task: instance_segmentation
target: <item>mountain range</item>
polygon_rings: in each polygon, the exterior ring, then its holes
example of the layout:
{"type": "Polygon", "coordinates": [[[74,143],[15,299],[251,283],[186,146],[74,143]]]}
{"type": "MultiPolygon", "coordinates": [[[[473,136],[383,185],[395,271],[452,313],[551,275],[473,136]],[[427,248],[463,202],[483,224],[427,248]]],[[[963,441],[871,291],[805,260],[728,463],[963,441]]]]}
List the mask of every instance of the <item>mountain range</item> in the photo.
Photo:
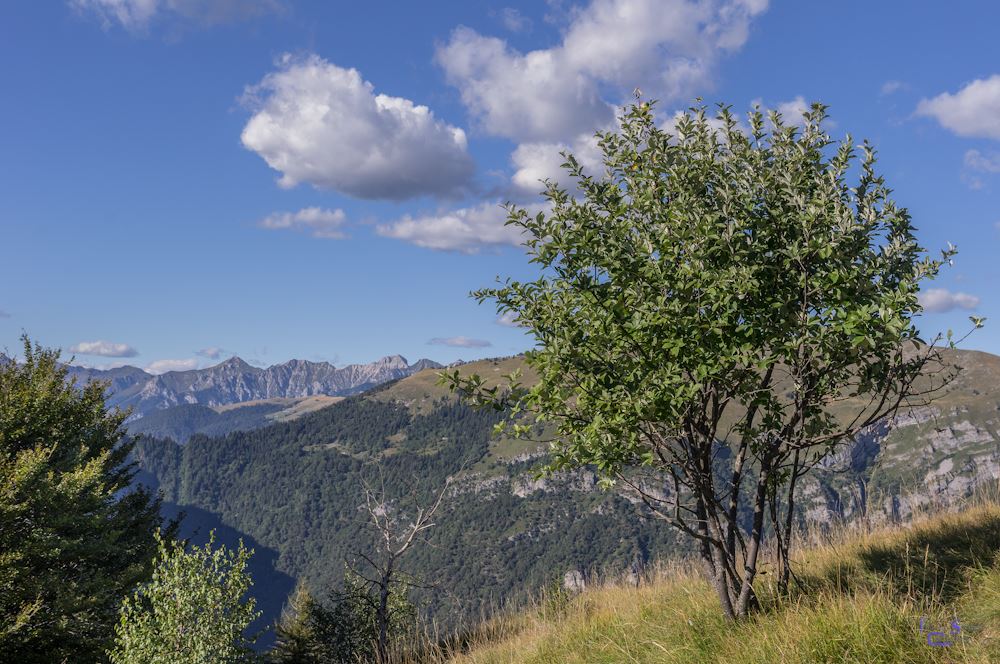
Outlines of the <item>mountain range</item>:
{"type": "Polygon", "coordinates": [[[154,375],[132,365],[106,370],[69,366],[69,375],[81,382],[100,380],[108,382],[108,406],[133,409],[132,420],[136,420],[156,411],[186,404],[216,407],[253,401],[280,399],[296,399],[318,395],[345,396],[358,393],[383,383],[405,377],[424,369],[442,367],[431,360],[423,359],[411,364],[401,355],[390,355],[368,364],[352,364],[339,368],[327,362],[311,362],[297,359],[265,368],[254,367],[238,357],[233,357],[212,367],[154,375]]]}
{"type": "MultiPolygon", "coordinates": [[[[446,623],[461,623],[461,615],[475,615],[589,570],[624,571],[674,554],[689,545],[662,522],[641,518],[641,502],[624,487],[601,491],[593,468],[540,477],[535,473],[548,454],[547,443],[494,437],[491,430],[501,414],[471,410],[438,384],[436,370],[424,370],[297,416],[266,417],[255,421],[251,404],[223,412],[242,412],[242,427],[224,433],[222,421],[203,428],[184,445],[168,440],[180,408],[159,412],[161,440],[151,436],[141,441],[134,454],[144,483],[163,492],[166,502],[252,541],[268,562],[260,578],[305,581],[320,594],[338,589],[344,562],[364,551],[373,537],[360,511],[368,484],[384,485],[392,502],[403,504],[415,497],[425,500],[450,477],[449,495],[425,546],[414,552],[406,567],[429,587],[413,594],[429,615],[446,623]]],[[[1000,476],[1000,357],[972,351],[945,351],[945,359],[963,370],[931,406],[904,410],[893,420],[864,433],[802,480],[798,518],[814,527],[862,517],[877,521],[905,520],[931,504],[960,502],[976,491],[995,486],[1000,476]]],[[[493,383],[501,376],[522,367],[526,383],[535,379],[521,356],[463,364],[462,373],[478,373],[493,383]]]]}

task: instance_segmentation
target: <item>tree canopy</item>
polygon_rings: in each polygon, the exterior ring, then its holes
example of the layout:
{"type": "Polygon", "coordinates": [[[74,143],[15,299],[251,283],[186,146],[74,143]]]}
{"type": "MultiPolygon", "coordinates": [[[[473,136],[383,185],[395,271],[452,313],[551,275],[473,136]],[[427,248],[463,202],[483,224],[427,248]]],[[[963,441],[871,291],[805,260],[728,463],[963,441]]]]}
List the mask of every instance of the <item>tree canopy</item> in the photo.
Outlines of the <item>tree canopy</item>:
{"type": "Polygon", "coordinates": [[[186,546],[178,540],[167,541],[157,536],[159,547],[157,563],[151,579],[123,602],[114,647],[109,654],[113,664],[196,664],[248,662],[258,659],[252,648],[256,636],[246,634],[249,624],[258,617],[254,599],[247,595],[253,583],[247,571],[248,561],[253,552],[244,548],[242,541],[234,551],[222,546],[213,547],[214,530],[205,546],[186,546]]]}
{"type": "Polygon", "coordinates": [[[787,554],[796,479],[843,441],[892,416],[901,405],[926,398],[947,380],[947,371],[927,371],[936,361],[936,339],[925,343],[916,325],[919,289],[955,254],[951,246],[934,259],[918,244],[910,214],[891,199],[871,145],[832,141],[823,129],[827,109],[816,103],[797,124],[754,110],[744,126],[724,105],[713,118],[700,106],[673,119],[671,128],[659,123],[651,103],[637,102],[622,115],[619,130],[597,134],[605,170],[591,174],[569,153],[564,166],[577,184],[574,192],[546,182],[549,211],[534,215],[510,205],[508,223],[522,231],[526,250],[542,274],[534,281],[508,281],[474,293],[525,328],[538,343],[525,357],[539,380],[526,387],[513,375],[507,389],[486,388],[483,377],[447,373],[444,380],[479,403],[513,408],[506,426],[514,435],[528,435],[531,421],[556,423],[558,434],[549,471],[591,464],[610,482],[629,480],[626,467],[654,468],[662,490],[648,491],[636,484],[650,509],[697,540],[727,616],[744,616],[754,605],[753,582],[768,509],[780,548],[787,554]],[[739,514],[746,491],[753,515],[739,514]]]}
{"type": "Polygon", "coordinates": [[[130,487],[134,469],[126,460],[132,445],[123,438],[126,413],[106,410],[104,396],[105,384],[96,382],[81,387],[70,381],[56,351],[42,349],[25,338],[23,363],[0,357],[0,650],[10,662],[96,661],[110,643],[120,600],[137,583],[148,578],[156,548],[153,536],[161,526],[157,500],[144,490],[130,487]]]}

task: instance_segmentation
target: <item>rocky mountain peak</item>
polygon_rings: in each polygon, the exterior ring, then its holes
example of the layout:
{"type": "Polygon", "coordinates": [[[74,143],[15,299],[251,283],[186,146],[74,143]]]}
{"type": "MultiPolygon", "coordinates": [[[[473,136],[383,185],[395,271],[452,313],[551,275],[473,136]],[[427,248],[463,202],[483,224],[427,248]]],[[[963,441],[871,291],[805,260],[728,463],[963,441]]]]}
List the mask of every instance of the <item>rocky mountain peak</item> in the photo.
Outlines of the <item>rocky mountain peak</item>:
{"type": "Polygon", "coordinates": [[[409,367],[409,365],[405,357],[397,354],[383,357],[371,364],[380,368],[395,369],[405,369],[409,367]]]}
{"type": "Polygon", "coordinates": [[[209,369],[223,368],[228,369],[232,369],[240,371],[260,371],[262,370],[251,365],[238,356],[233,356],[209,369]]]}
{"type": "Polygon", "coordinates": [[[200,404],[212,406],[278,398],[296,398],[320,395],[343,396],[357,393],[386,382],[404,377],[425,368],[441,366],[428,360],[421,360],[411,367],[402,355],[389,355],[367,364],[354,364],[339,368],[327,362],[313,362],[295,359],[265,368],[254,367],[236,355],[209,368],[169,372],[154,377],[138,369],[102,371],[74,368],[74,373],[83,382],[91,380],[110,380],[109,405],[134,408],[134,417],[138,418],[153,411],[182,404],[200,404]]]}
{"type": "Polygon", "coordinates": [[[442,365],[432,360],[425,358],[421,358],[421,359],[412,364],[409,368],[414,371],[420,371],[426,369],[439,369],[444,367],[442,365]]]}

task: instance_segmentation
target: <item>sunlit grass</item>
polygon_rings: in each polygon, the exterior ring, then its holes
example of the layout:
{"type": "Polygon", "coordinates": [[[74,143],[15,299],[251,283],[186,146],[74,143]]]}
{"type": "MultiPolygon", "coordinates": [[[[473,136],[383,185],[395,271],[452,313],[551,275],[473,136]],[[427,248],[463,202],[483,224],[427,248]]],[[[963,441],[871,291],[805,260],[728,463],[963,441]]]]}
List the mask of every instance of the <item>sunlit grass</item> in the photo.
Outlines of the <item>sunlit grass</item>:
{"type": "Polygon", "coordinates": [[[465,635],[462,646],[422,655],[421,660],[460,664],[676,662],[680,663],[889,662],[1000,662],[1000,503],[986,500],[959,513],[927,515],[907,526],[885,527],[867,532],[851,529],[825,539],[829,541],[801,546],[794,567],[799,581],[787,596],[777,597],[771,574],[763,575],[757,587],[764,609],[750,620],[735,625],[722,619],[712,587],[692,563],[677,561],[665,564],[638,588],[611,581],[592,586],[578,596],[542,595],[531,609],[491,619],[465,635]],[[944,631],[953,645],[941,647],[928,646],[928,631],[944,631]],[[949,631],[956,620],[961,632],[949,631]]]}

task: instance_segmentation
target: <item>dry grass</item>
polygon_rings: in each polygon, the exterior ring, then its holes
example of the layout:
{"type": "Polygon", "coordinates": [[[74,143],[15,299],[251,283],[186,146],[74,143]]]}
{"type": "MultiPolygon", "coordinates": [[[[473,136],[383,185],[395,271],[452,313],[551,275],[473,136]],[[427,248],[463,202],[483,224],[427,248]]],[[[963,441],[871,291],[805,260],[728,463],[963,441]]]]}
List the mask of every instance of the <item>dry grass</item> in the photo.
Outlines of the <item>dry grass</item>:
{"type": "MultiPolygon", "coordinates": [[[[435,401],[442,398],[454,398],[447,388],[440,385],[438,375],[443,369],[426,369],[400,380],[385,389],[370,393],[369,398],[385,401],[398,401],[405,404],[413,413],[424,414],[432,410],[435,401]]],[[[521,381],[529,385],[536,380],[534,372],[525,366],[523,356],[480,360],[456,367],[462,376],[478,374],[486,380],[486,386],[491,387],[505,382],[503,376],[512,372],[516,369],[521,369],[524,375],[521,381]]]]}
{"type": "Polygon", "coordinates": [[[751,620],[738,624],[727,623],[720,614],[712,588],[693,564],[679,560],[662,566],[637,588],[613,581],[596,584],[572,599],[560,593],[540,596],[531,609],[492,618],[450,644],[424,645],[422,655],[403,660],[461,664],[715,662],[727,664],[797,662],[1000,662],[1000,502],[991,497],[979,499],[962,511],[924,514],[907,526],[855,527],[805,534],[794,565],[799,582],[788,596],[779,597],[766,573],[757,585],[764,609],[751,620]],[[928,646],[927,631],[946,630],[956,620],[962,629],[945,648],[928,646]]]}
{"type": "Polygon", "coordinates": [[[280,405],[283,409],[269,415],[269,419],[282,422],[296,419],[301,416],[328,406],[343,400],[345,397],[322,395],[315,395],[307,397],[261,399],[214,406],[211,408],[216,412],[221,413],[247,407],[263,405],[280,405]]]}

